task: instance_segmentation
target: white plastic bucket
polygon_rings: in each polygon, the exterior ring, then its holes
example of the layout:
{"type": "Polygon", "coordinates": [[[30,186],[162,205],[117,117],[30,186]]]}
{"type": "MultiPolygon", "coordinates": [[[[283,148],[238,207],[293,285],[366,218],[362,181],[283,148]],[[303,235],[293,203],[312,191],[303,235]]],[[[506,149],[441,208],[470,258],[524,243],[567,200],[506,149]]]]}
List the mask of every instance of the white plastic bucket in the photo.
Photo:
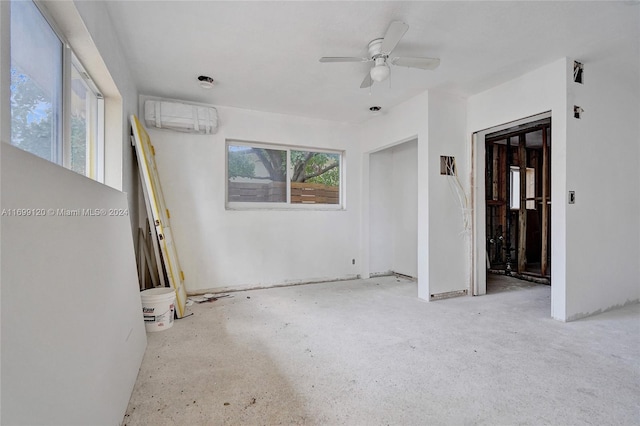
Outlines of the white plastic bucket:
{"type": "Polygon", "coordinates": [[[151,332],[166,330],[172,327],[174,321],[175,301],[175,291],[170,288],[160,287],[142,291],[141,294],[142,307],[146,331],[151,332]]]}

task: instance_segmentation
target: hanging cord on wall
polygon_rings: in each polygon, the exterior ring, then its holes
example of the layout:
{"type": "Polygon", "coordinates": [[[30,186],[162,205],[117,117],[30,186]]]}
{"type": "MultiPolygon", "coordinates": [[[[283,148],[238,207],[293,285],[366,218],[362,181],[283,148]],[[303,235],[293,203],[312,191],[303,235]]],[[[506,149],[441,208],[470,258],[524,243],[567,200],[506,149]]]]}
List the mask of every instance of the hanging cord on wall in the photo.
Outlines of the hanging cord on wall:
{"type": "Polygon", "coordinates": [[[462,185],[455,169],[455,162],[453,160],[446,163],[446,173],[450,179],[448,179],[450,188],[454,193],[459,205],[461,211],[463,223],[463,229],[459,234],[462,238],[467,249],[467,254],[469,262],[466,277],[469,284],[469,291],[474,292],[474,265],[473,254],[472,231],[472,208],[470,205],[469,198],[462,185]]]}
{"type": "Polygon", "coordinates": [[[452,178],[448,179],[450,188],[454,192],[455,196],[458,201],[461,210],[463,221],[463,230],[460,234],[465,236],[471,232],[471,210],[469,206],[469,200],[456,172],[455,167],[453,162],[446,162],[446,174],[452,178]]]}

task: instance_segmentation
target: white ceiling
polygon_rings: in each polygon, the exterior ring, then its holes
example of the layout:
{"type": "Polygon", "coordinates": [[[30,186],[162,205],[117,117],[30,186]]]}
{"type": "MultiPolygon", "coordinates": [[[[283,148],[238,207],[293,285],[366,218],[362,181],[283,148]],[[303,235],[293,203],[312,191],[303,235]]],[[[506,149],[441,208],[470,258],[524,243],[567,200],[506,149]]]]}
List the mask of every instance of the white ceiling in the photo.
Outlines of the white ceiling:
{"type": "Polygon", "coordinates": [[[375,104],[387,109],[428,89],[439,88],[467,96],[484,90],[565,56],[585,62],[585,78],[588,82],[588,62],[639,35],[640,7],[637,1],[603,2],[430,2],[365,1],[345,2],[270,1],[252,2],[228,1],[108,1],[107,7],[141,94],[333,120],[359,122],[370,117],[369,107],[375,104]],[[395,56],[425,56],[441,58],[441,65],[435,72],[393,67],[390,81],[375,84],[371,90],[358,88],[370,66],[366,63],[318,63],[320,56],[367,56],[367,42],[384,35],[389,22],[394,20],[406,21],[410,28],[394,52],[395,56]],[[197,86],[197,77],[204,74],[216,79],[215,89],[205,90],[197,86]]]}

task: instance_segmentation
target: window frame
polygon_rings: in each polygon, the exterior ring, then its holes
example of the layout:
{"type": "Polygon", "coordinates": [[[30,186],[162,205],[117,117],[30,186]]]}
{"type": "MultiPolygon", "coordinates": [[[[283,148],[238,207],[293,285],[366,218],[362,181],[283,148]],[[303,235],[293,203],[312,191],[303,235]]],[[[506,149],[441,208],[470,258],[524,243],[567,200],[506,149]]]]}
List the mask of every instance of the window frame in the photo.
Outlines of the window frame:
{"type": "Polygon", "coordinates": [[[345,195],[345,178],[346,174],[345,161],[346,151],[344,150],[321,148],[298,145],[289,145],[274,143],[257,142],[238,139],[225,139],[225,146],[224,166],[225,172],[225,210],[293,210],[316,211],[320,210],[327,211],[341,211],[346,210],[345,195]],[[248,202],[229,201],[229,146],[245,146],[255,148],[268,149],[282,151],[286,151],[286,201],[282,202],[248,202]],[[337,154],[339,157],[339,193],[338,197],[339,201],[337,204],[313,204],[291,203],[291,179],[292,175],[291,158],[291,151],[302,151],[318,153],[337,154]]]}
{"type": "Polygon", "coordinates": [[[84,175],[94,180],[104,183],[104,126],[105,122],[104,103],[104,97],[72,49],[69,48],[70,55],[69,72],[69,79],[67,80],[68,90],[63,89],[69,97],[69,103],[66,109],[63,108],[64,120],[68,124],[69,134],[68,140],[63,142],[64,148],[64,166],[71,169],[71,92],[72,79],[71,74],[73,67],[78,72],[86,89],[95,97],[95,102],[91,106],[89,121],[89,128],[87,134],[91,133],[92,139],[88,145],[89,154],[87,156],[87,163],[84,175]]]}

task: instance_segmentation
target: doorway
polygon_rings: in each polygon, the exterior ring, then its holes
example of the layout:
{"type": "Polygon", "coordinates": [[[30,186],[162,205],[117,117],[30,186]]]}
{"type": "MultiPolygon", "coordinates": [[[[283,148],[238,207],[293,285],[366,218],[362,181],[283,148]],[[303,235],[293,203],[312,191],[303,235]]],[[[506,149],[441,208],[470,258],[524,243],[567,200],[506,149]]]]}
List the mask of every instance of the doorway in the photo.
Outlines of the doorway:
{"type": "Polygon", "coordinates": [[[551,257],[551,172],[551,118],[547,117],[503,129],[487,132],[484,137],[485,167],[486,254],[488,273],[508,275],[520,279],[551,285],[550,263],[551,257]]]}
{"type": "Polygon", "coordinates": [[[472,204],[473,208],[472,277],[471,289],[474,296],[486,294],[488,271],[551,285],[551,243],[553,239],[551,233],[551,176],[558,171],[557,167],[552,167],[551,158],[552,113],[549,111],[472,133],[472,204]]]}
{"type": "Polygon", "coordinates": [[[370,276],[397,274],[417,278],[418,262],[417,258],[418,236],[417,228],[418,224],[418,185],[417,138],[369,154],[369,260],[370,276]]]}

